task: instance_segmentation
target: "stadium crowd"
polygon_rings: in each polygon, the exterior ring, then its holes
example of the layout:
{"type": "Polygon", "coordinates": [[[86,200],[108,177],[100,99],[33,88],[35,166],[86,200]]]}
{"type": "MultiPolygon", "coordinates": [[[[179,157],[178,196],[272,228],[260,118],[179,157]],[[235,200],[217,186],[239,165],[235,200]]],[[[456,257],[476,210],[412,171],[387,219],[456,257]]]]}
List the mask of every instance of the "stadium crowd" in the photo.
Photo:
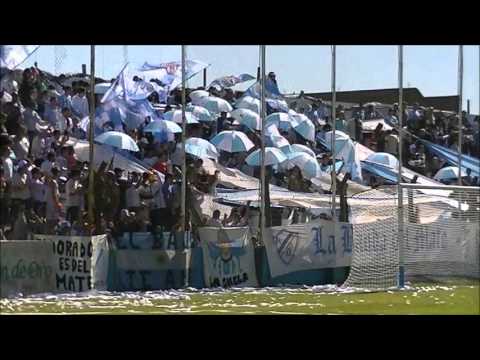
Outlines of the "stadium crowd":
{"type": "MultiPolygon", "coordinates": [[[[0,113],[0,238],[25,239],[29,231],[34,233],[83,235],[106,232],[176,230],[184,220],[180,216],[180,192],[182,152],[180,133],[166,142],[142,130],[152,120],[146,116],[144,124],[131,131],[124,129],[137,143],[140,151],[133,155],[150,170],[143,172],[129,172],[104,161],[95,172],[95,224],[89,223],[87,214],[89,162],[79,162],[73,146],[69,145],[69,138],[85,139],[86,135],[80,124],[90,111],[90,96],[87,88],[80,82],[60,88],[47,79],[44,73],[35,66],[24,70],[19,84],[14,81],[2,83],[0,113]]],[[[404,104],[408,135],[404,141],[404,165],[421,174],[432,177],[444,164],[426,151],[419,139],[424,139],[453,149],[457,148],[459,120],[455,115],[448,116],[431,108],[426,109],[414,104],[411,108],[404,104]]],[[[359,106],[348,120],[341,105],[336,109],[336,127],[350,135],[355,140],[378,152],[388,152],[398,157],[398,105],[394,104],[386,116],[381,116],[373,106],[359,106]],[[381,118],[394,129],[385,131],[381,123],[368,139],[362,130],[362,121],[381,118]]],[[[228,112],[222,112],[214,122],[187,125],[187,136],[208,139],[224,130],[243,130],[258,150],[261,141],[259,132],[238,124],[228,112]]],[[[281,172],[270,166],[266,169],[269,183],[300,192],[328,192],[304,177],[298,166],[281,172]]],[[[315,125],[316,134],[331,131],[331,111],[327,104],[317,98],[306,103],[302,94],[290,107],[308,117],[315,125]]],[[[209,175],[204,169],[202,159],[187,155],[187,182],[190,189],[215,195],[219,180],[219,171],[209,175]]],[[[294,131],[279,131],[290,143],[306,145],[315,152],[321,168],[325,169],[332,165],[331,155],[317,142],[308,141],[294,131]]],[[[230,215],[220,219],[220,213],[216,210],[212,217],[201,221],[210,226],[240,226],[248,223],[249,206],[233,209],[230,215]]],[[[218,160],[219,164],[258,178],[261,171],[244,163],[247,153],[230,153],[222,151],[218,160]]],[[[464,115],[461,122],[464,127],[463,152],[479,158],[479,119],[470,124],[464,115]]],[[[223,98],[233,105],[242,95],[228,88],[220,90],[211,86],[208,90],[211,95],[223,98]]],[[[177,89],[168,96],[163,113],[181,106],[181,92],[177,89]]],[[[154,91],[148,99],[152,104],[158,104],[159,96],[154,91]]],[[[465,184],[472,185],[479,182],[469,175],[464,178],[465,184]]],[[[106,121],[103,130],[113,129],[113,125],[106,121]]],[[[269,73],[268,78],[276,83],[275,74],[269,73]]],[[[276,110],[268,106],[267,115],[276,110]]]]}

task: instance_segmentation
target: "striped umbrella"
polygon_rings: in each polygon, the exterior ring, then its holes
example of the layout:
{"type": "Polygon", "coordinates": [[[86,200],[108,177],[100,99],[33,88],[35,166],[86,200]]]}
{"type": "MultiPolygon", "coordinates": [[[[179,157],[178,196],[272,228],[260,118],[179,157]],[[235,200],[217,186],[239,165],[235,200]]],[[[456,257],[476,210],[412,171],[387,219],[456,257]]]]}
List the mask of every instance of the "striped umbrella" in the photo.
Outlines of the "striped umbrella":
{"type": "Polygon", "coordinates": [[[245,152],[249,150],[255,146],[245,133],[239,131],[231,130],[221,132],[211,139],[211,143],[215,145],[217,149],[232,153],[237,152],[245,152]]]}
{"type": "Polygon", "coordinates": [[[191,104],[187,106],[186,110],[190,112],[201,122],[210,122],[215,120],[215,117],[205,108],[201,106],[191,105],[191,104]]]}
{"type": "Polygon", "coordinates": [[[289,154],[298,152],[302,152],[306,153],[315,158],[316,156],[315,152],[308,147],[304,145],[298,144],[291,144],[293,145],[289,145],[282,147],[281,148],[281,149],[284,153],[288,155],[289,154]]]}
{"type": "Polygon", "coordinates": [[[210,113],[214,114],[218,114],[222,112],[231,112],[233,109],[231,105],[225,100],[224,99],[212,96],[202,98],[200,104],[197,104],[207,109],[210,113]]]}
{"type": "Polygon", "coordinates": [[[164,120],[158,120],[151,122],[144,128],[144,132],[161,133],[163,132],[180,133],[182,132],[182,128],[179,125],[172,121],[164,120]]]}
{"type": "Polygon", "coordinates": [[[189,96],[191,100],[192,104],[197,105],[201,105],[203,99],[208,97],[211,95],[207,92],[209,91],[201,90],[197,90],[190,93],[189,96]]]}
{"type": "Polygon", "coordinates": [[[95,142],[96,141],[100,143],[121,149],[126,150],[137,152],[140,151],[135,141],[128,135],[124,133],[115,131],[109,131],[102,134],[95,138],[95,142]]]}
{"type": "Polygon", "coordinates": [[[312,121],[305,117],[305,119],[298,124],[298,125],[294,127],[294,130],[304,138],[307,140],[314,142],[315,140],[315,127],[312,121]]]}
{"type": "Polygon", "coordinates": [[[304,152],[298,152],[296,153],[292,153],[287,155],[287,168],[291,168],[297,166],[300,170],[302,174],[306,179],[310,179],[319,176],[321,170],[319,165],[316,159],[304,152]]]}
{"type": "Polygon", "coordinates": [[[232,111],[231,116],[241,124],[242,124],[248,127],[249,129],[254,130],[261,130],[261,120],[259,115],[253,111],[248,109],[242,108],[232,111]]]}
{"type": "Polygon", "coordinates": [[[276,112],[278,113],[273,113],[267,116],[265,119],[266,124],[275,124],[278,128],[282,130],[287,131],[291,128],[298,125],[299,123],[297,119],[293,116],[290,115],[286,113],[282,113],[276,112]]]}
{"type": "Polygon", "coordinates": [[[257,113],[258,115],[260,112],[260,100],[257,99],[250,96],[244,96],[236,103],[236,107],[238,108],[242,108],[251,110],[257,113]]]}
{"type": "MultiPolygon", "coordinates": [[[[164,114],[164,119],[167,120],[173,121],[178,124],[182,124],[182,110],[172,110],[165,113],[164,114]]],[[[185,117],[187,124],[199,124],[199,122],[195,115],[194,115],[190,112],[185,111],[185,117]]]]}
{"type": "Polygon", "coordinates": [[[218,158],[219,154],[217,150],[213,144],[208,141],[204,139],[195,137],[191,137],[186,140],[186,152],[191,154],[202,158],[205,157],[216,159],[218,158]]]}

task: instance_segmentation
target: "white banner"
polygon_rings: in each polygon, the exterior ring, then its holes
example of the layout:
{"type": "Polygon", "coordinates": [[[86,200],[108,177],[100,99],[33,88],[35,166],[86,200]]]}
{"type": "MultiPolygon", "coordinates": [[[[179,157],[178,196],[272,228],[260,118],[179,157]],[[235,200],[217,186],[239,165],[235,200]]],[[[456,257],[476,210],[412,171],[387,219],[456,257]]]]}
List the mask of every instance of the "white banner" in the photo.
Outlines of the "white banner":
{"type": "Polygon", "coordinates": [[[274,277],[297,271],[350,266],[352,249],[352,226],[348,223],[337,222],[335,237],[333,235],[333,221],[320,220],[315,222],[306,224],[292,225],[285,227],[274,227],[267,229],[267,235],[264,242],[266,247],[267,254],[271,275],[274,277]]]}
{"type": "Polygon", "coordinates": [[[107,236],[96,236],[92,238],[93,250],[91,261],[91,282],[94,289],[104,291],[108,290],[108,286],[107,282],[108,278],[109,260],[109,249],[108,240],[107,236]]]}
{"type": "MultiPolygon", "coordinates": [[[[46,240],[52,242],[52,252],[54,259],[54,267],[57,291],[65,291],[80,292],[92,289],[91,259],[93,254],[93,243],[98,243],[102,238],[106,238],[106,235],[93,236],[95,237],[43,235],[35,234],[33,236],[35,240],[46,240]]],[[[97,256],[97,261],[101,258],[105,259],[109,257],[97,256]]],[[[96,265],[100,268],[100,263],[96,265]]]]}
{"type": "Polygon", "coordinates": [[[203,228],[199,228],[199,234],[202,245],[203,254],[205,285],[208,287],[258,287],[255,265],[254,248],[250,236],[250,232],[248,227],[236,228],[220,228],[207,227],[203,228]]]}

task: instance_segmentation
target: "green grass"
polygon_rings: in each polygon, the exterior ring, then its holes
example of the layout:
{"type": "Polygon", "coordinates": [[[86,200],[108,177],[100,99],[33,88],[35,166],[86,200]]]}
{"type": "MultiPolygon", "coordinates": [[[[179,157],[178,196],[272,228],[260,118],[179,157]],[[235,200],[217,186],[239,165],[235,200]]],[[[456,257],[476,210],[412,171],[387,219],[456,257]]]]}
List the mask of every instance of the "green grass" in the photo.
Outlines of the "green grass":
{"type": "Polygon", "coordinates": [[[47,313],[56,314],[386,314],[390,315],[407,314],[437,315],[470,314],[480,315],[479,286],[475,285],[449,286],[423,286],[407,291],[341,294],[337,293],[319,293],[309,289],[271,289],[267,290],[199,293],[193,292],[158,293],[102,294],[97,296],[49,298],[32,298],[0,299],[0,313],[5,314],[43,314],[47,313]]]}

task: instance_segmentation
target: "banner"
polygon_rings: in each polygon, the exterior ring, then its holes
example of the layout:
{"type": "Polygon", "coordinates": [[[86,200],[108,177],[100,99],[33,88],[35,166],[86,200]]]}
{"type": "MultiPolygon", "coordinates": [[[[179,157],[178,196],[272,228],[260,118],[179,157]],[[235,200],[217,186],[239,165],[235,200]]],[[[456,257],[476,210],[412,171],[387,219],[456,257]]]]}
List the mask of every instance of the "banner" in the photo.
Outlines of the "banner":
{"type": "MultiPolygon", "coordinates": [[[[164,63],[156,65],[152,65],[146,62],[139,70],[145,73],[145,77],[153,78],[158,80],[165,86],[169,88],[169,91],[173,90],[182,83],[182,70],[181,61],[164,63]]],[[[186,59],[186,79],[189,79],[210,65],[199,61],[186,59]]]]}
{"type": "Polygon", "coordinates": [[[220,228],[206,227],[198,229],[203,251],[204,273],[206,287],[258,287],[255,265],[254,248],[250,236],[250,232],[248,227],[236,228],[220,228]]]}
{"type": "MultiPolygon", "coordinates": [[[[51,249],[54,261],[54,267],[56,286],[57,291],[61,292],[65,291],[80,292],[92,289],[92,268],[91,261],[93,253],[93,243],[98,243],[102,238],[106,238],[106,235],[100,235],[92,237],[85,236],[67,236],[45,235],[33,234],[34,240],[46,240],[51,242],[51,249]]],[[[99,263],[96,267],[100,267],[99,263]]],[[[105,260],[105,257],[100,258],[105,260]]]]}
{"type": "Polygon", "coordinates": [[[2,45],[0,48],[0,66],[5,67],[11,70],[15,69],[17,67],[21,64],[34,52],[39,48],[39,45],[2,45]]]}
{"type": "Polygon", "coordinates": [[[93,250],[91,261],[91,283],[93,284],[93,288],[97,290],[104,291],[108,290],[107,282],[108,278],[109,265],[109,250],[110,252],[107,236],[97,236],[92,238],[93,250]]]}
{"type": "Polygon", "coordinates": [[[28,295],[38,293],[52,292],[56,290],[54,266],[53,259],[51,253],[51,245],[45,242],[22,240],[13,240],[11,241],[0,241],[0,297],[14,296],[19,294],[28,295]]]}
{"type": "MultiPolygon", "coordinates": [[[[126,233],[120,238],[116,239],[115,266],[115,291],[142,291],[183,288],[187,285],[192,277],[191,260],[191,249],[193,245],[190,232],[186,233],[185,237],[180,233],[165,232],[160,234],[144,233],[126,233]]],[[[198,267],[196,271],[202,271],[198,267]]]]}
{"type": "Polygon", "coordinates": [[[236,76],[234,75],[221,77],[216,79],[210,83],[210,85],[206,88],[209,88],[213,86],[218,87],[221,89],[225,88],[229,88],[241,83],[255,79],[255,77],[251,75],[247,74],[243,74],[236,76]]]}
{"type": "Polygon", "coordinates": [[[352,250],[352,226],[348,223],[336,223],[336,227],[335,238],[333,235],[333,221],[320,220],[313,223],[295,225],[291,225],[286,227],[274,227],[267,229],[267,235],[264,241],[267,253],[268,260],[272,277],[274,277],[297,271],[327,268],[345,267],[350,266],[352,250]]]}

